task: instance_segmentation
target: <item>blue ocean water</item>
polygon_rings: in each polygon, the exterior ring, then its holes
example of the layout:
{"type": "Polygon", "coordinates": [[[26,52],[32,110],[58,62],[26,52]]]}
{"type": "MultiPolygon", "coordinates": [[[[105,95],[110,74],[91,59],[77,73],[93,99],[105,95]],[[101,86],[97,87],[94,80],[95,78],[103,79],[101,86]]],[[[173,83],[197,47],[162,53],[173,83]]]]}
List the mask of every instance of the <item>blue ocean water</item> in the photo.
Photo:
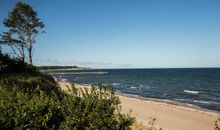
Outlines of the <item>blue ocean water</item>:
{"type": "Polygon", "coordinates": [[[94,84],[101,83],[111,85],[113,86],[114,90],[121,93],[137,95],[142,97],[159,99],[175,101],[193,105],[202,108],[216,111],[220,112],[220,68],[200,68],[196,69],[112,69],[92,70],[89,71],[98,71],[109,72],[109,75],[62,75],[62,77],[74,83],[94,84]]]}

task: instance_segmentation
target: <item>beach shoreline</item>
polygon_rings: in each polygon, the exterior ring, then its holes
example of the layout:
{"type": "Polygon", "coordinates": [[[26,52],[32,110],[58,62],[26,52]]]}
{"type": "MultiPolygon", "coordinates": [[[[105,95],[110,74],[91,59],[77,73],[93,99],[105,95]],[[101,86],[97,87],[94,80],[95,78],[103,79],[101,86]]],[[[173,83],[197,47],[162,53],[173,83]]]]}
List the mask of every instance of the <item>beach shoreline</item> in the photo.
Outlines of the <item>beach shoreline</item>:
{"type": "Polygon", "coordinates": [[[152,101],[154,102],[163,103],[176,106],[182,107],[186,108],[193,109],[204,112],[210,113],[214,113],[220,115],[220,112],[218,111],[211,110],[199,107],[199,106],[194,105],[185,103],[172,100],[164,99],[154,98],[144,97],[137,95],[123,93],[117,92],[115,92],[116,95],[120,96],[129,97],[127,98],[132,98],[140,100],[152,101]]]}
{"type": "MultiPolygon", "coordinates": [[[[122,113],[129,114],[134,117],[135,117],[137,122],[142,124],[145,125],[149,125],[149,121],[153,120],[152,119],[152,118],[156,118],[156,127],[158,128],[162,128],[165,130],[210,130],[214,129],[214,121],[218,119],[220,117],[220,113],[204,109],[196,108],[188,106],[185,106],[184,103],[174,102],[173,103],[165,101],[158,99],[139,97],[141,96],[120,93],[116,92],[116,96],[118,96],[121,102],[121,105],[120,103],[122,113]]],[[[59,82],[59,86],[60,85],[62,90],[70,90],[72,86],[73,85],[69,82],[59,82]]],[[[86,88],[91,88],[91,85],[85,84],[74,84],[74,87],[83,89],[86,88]]]]}
{"type": "MultiPolygon", "coordinates": [[[[123,96],[131,98],[133,98],[141,100],[154,101],[154,102],[165,103],[172,105],[179,106],[187,108],[190,108],[205,112],[212,113],[214,113],[220,115],[220,111],[218,111],[202,108],[198,106],[191,104],[181,102],[173,100],[166,99],[152,98],[148,97],[144,97],[139,95],[124,93],[116,91],[114,93],[119,96],[123,96]]],[[[86,88],[93,86],[89,84],[79,83],[75,83],[75,86],[86,87],[88,87],[86,88]]]]}

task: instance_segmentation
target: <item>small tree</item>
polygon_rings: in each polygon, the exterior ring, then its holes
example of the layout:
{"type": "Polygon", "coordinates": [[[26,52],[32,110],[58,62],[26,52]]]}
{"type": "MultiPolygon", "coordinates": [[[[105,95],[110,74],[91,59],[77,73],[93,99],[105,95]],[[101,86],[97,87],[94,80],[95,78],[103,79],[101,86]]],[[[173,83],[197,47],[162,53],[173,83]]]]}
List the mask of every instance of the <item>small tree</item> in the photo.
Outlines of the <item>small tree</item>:
{"type": "Polygon", "coordinates": [[[27,49],[28,54],[28,58],[27,58],[30,64],[32,64],[33,48],[33,44],[36,42],[35,39],[38,34],[40,34],[40,28],[41,30],[44,26],[44,23],[39,20],[41,19],[37,18],[37,12],[35,12],[32,8],[32,7],[25,3],[19,2],[15,5],[15,7],[9,14],[7,18],[3,22],[6,27],[10,29],[6,32],[3,32],[2,39],[2,43],[11,46],[14,53],[21,57],[22,61],[24,62],[26,57],[25,56],[25,49],[27,49]]]}

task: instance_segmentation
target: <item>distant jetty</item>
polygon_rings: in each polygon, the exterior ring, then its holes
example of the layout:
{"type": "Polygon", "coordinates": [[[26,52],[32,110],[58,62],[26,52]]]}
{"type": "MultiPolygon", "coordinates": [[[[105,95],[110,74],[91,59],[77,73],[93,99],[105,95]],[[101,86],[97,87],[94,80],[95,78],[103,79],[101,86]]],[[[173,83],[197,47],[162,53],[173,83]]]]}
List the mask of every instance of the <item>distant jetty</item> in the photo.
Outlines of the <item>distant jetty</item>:
{"type": "Polygon", "coordinates": [[[38,66],[37,68],[42,72],[47,71],[45,72],[52,71],[58,71],[73,70],[90,70],[90,68],[81,67],[75,66],[38,66]]]}
{"type": "Polygon", "coordinates": [[[47,74],[52,75],[106,75],[110,73],[106,72],[46,72],[47,74]]]}

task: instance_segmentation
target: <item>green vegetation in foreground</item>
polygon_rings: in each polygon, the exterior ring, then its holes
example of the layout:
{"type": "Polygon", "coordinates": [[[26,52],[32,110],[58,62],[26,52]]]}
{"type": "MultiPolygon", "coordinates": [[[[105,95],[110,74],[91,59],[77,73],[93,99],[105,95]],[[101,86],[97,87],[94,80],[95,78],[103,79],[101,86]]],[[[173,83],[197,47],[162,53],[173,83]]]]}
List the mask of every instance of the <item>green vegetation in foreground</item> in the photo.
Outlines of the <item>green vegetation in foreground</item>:
{"type": "Polygon", "coordinates": [[[74,89],[71,94],[67,94],[59,90],[55,82],[51,77],[43,75],[19,74],[14,75],[1,75],[0,84],[0,125],[0,129],[15,129],[13,128],[31,129],[97,129],[107,130],[111,129],[118,130],[129,129],[135,119],[127,115],[120,113],[120,102],[118,98],[114,94],[112,90],[101,86],[98,88],[93,88],[89,94],[88,91],[83,92],[79,90],[74,89]],[[79,91],[83,94],[79,95],[79,91]]]}

